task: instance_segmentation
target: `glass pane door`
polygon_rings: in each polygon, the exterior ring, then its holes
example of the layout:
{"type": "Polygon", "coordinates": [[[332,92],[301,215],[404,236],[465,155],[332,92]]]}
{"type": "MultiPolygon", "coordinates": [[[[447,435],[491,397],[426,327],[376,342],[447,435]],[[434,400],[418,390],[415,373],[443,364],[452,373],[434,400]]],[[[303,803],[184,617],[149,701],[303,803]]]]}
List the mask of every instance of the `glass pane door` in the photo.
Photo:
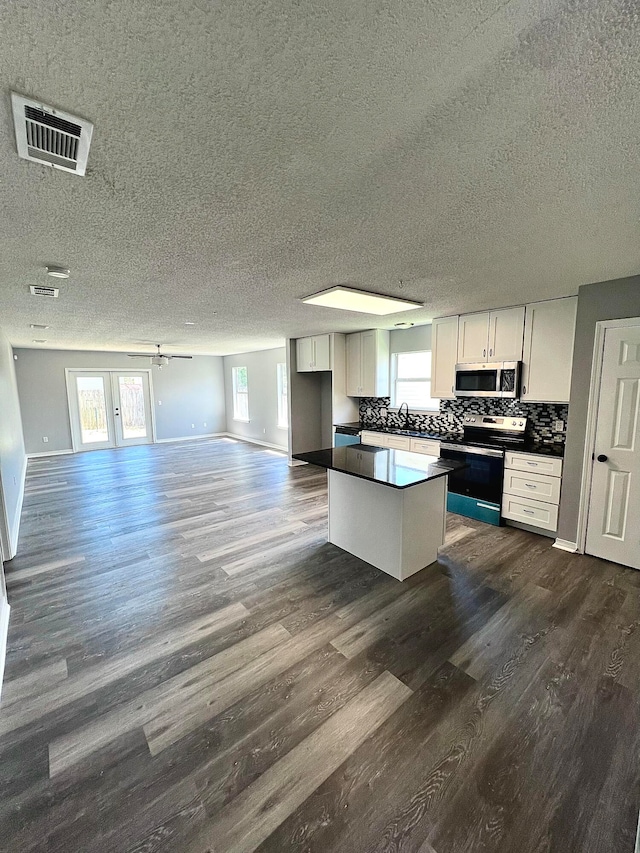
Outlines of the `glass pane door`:
{"type": "Polygon", "coordinates": [[[67,372],[67,382],[70,418],[74,450],[93,450],[136,444],[153,443],[149,373],[145,371],[90,371],[72,370],[67,372]]]}
{"type": "Polygon", "coordinates": [[[115,372],[112,374],[113,392],[115,405],[114,414],[116,433],[116,441],[118,446],[134,444],[150,443],[152,439],[151,420],[150,412],[151,408],[148,372],[115,372]]]}
{"type": "Polygon", "coordinates": [[[111,380],[108,372],[89,372],[71,371],[68,378],[68,385],[71,425],[74,449],[79,450],[101,449],[115,446],[115,433],[112,416],[111,380]]]}

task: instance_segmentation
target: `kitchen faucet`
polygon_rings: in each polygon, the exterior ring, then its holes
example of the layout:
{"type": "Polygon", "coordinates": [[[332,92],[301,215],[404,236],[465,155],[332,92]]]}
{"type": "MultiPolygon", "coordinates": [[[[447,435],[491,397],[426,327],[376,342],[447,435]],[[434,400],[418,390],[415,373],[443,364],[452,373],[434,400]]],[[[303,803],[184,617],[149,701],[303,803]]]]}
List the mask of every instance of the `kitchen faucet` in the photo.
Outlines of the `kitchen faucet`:
{"type": "Polygon", "coordinates": [[[404,406],[405,410],[404,427],[405,430],[409,427],[409,422],[410,418],[409,413],[409,408],[407,402],[402,402],[398,409],[398,417],[400,417],[404,406]]]}

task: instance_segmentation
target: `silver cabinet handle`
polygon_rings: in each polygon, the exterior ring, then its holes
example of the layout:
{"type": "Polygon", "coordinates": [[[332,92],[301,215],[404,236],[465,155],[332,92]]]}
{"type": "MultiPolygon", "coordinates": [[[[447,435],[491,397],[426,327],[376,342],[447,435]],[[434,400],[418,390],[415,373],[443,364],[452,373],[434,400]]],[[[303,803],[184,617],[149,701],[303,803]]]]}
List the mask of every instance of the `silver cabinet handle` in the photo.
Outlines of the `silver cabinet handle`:
{"type": "Polygon", "coordinates": [[[523,509],[523,512],[527,514],[534,514],[534,511],[532,510],[527,509],[523,509]]]}
{"type": "Polygon", "coordinates": [[[538,467],[538,463],[533,461],[528,461],[527,459],[526,465],[527,464],[530,466],[538,467]]]}
{"type": "Polygon", "coordinates": [[[493,353],[493,351],[490,347],[489,352],[489,356],[491,357],[493,353]]]}
{"type": "Polygon", "coordinates": [[[526,385],[525,384],[522,388],[522,395],[525,396],[527,392],[526,387],[526,385]]]}
{"type": "Polygon", "coordinates": [[[525,483],[525,485],[526,487],[534,489],[538,487],[534,484],[529,483],[525,483]]]}
{"type": "Polygon", "coordinates": [[[486,357],[486,349],[487,348],[483,349],[483,357],[486,357]]]}

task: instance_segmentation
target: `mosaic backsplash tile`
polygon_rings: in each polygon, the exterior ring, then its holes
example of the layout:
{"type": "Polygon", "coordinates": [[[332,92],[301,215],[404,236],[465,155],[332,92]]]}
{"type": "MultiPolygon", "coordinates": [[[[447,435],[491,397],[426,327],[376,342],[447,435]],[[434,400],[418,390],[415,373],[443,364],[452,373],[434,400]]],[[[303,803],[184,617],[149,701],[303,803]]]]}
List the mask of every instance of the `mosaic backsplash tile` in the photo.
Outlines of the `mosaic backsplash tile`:
{"type": "MultiPolygon", "coordinates": [[[[464,415],[470,413],[529,417],[529,434],[536,441],[564,443],[566,435],[566,426],[568,415],[568,404],[528,403],[516,400],[468,398],[469,399],[441,400],[439,413],[410,413],[410,428],[419,429],[435,433],[462,432],[464,415]],[[563,420],[565,429],[562,433],[554,433],[552,427],[555,420],[563,420]]],[[[366,427],[404,427],[404,417],[398,417],[397,413],[389,411],[390,397],[381,398],[361,398],[359,410],[361,424],[366,427]]]]}

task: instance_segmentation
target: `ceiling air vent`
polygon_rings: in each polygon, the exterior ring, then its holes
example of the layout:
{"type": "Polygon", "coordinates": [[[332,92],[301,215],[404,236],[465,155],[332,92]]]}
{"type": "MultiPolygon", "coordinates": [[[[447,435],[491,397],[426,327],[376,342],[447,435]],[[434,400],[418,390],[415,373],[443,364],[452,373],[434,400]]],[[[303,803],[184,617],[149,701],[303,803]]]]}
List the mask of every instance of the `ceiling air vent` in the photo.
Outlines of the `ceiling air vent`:
{"type": "Polygon", "coordinates": [[[79,175],[85,175],[90,142],[94,126],[89,122],[15,93],[11,93],[17,148],[20,157],[79,175]]]}
{"type": "Polygon", "coordinates": [[[54,287],[44,286],[30,286],[30,291],[32,295],[41,296],[52,298],[57,298],[59,295],[59,289],[54,287]]]}

